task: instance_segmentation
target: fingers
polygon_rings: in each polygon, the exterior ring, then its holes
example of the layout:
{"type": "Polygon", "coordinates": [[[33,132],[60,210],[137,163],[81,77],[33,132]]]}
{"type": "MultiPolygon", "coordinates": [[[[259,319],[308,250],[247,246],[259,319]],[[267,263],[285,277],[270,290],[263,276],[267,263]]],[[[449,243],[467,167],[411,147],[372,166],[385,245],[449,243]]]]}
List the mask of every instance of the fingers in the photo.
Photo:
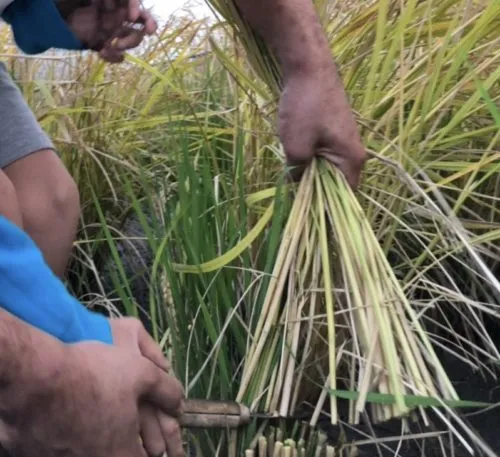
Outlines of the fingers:
{"type": "Polygon", "coordinates": [[[305,169],[314,157],[322,157],[326,159],[342,172],[351,188],[356,189],[359,184],[361,174],[366,158],[366,152],[357,133],[346,128],[342,133],[332,131],[327,128],[318,128],[310,119],[293,117],[289,115],[280,119],[281,125],[280,134],[285,151],[289,168],[289,177],[293,182],[300,179],[305,169]],[[300,129],[290,127],[292,126],[301,126],[300,129]]]}
{"type": "Polygon", "coordinates": [[[157,416],[156,411],[152,405],[148,403],[142,403],[139,410],[140,418],[141,435],[142,437],[143,445],[149,456],[156,457],[164,454],[166,450],[164,438],[158,417],[157,416]]]}
{"type": "Polygon", "coordinates": [[[171,367],[170,363],[168,361],[163,354],[161,348],[155,341],[148,333],[142,325],[141,325],[138,331],[138,343],[140,351],[143,356],[151,361],[166,372],[170,371],[171,367]]]}
{"type": "Polygon", "coordinates": [[[111,42],[112,47],[115,51],[122,52],[134,48],[139,45],[142,41],[145,34],[144,29],[139,30],[133,28],[129,26],[123,26],[115,36],[111,42]]]}
{"type": "Polygon", "coordinates": [[[181,383],[174,377],[170,375],[150,361],[145,358],[141,358],[137,368],[136,391],[142,399],[149,401],[155,406],[170,415],[176,417],[180,415],[182,410],[182,401],[184,397],[184,391],[181,383]]]}
{"type": "Polygon", "coordinates": [[[325,132],[323,143],[325,146],[317,149],[316,154],[326,159],[342,172],[345,177],[347,182],[352,189],[356,189],[358,187],[362,170],[366,160],[366,151],[363,145],[360,137],[354,127],[346,127],[344,136],[338,135],[332,135],[331,132],[325,132]]]}
{"type": "Polygon", "coordinates": [[[184,452],[182,444],[182,435],[181,428],[177,420],[159,411],[158,414],[158,418],[162,431],[168,457],[184,457],[184,452]]]}
{"type": "Polygon", "coordinates": [[[156,22],[153,17],[149,12],[142,8],[141,1],[139,0],[129,0],[128,11],[128,21],[135,24],[143,23],[145,30],[145,34],[150,35],[155,32],[157,26],[156,22]]]}
{"type": "Polygon", "coordinates": [[[118,36],[106,42],[106,43],[99,52],[100,57],[104,60],[111,63],[121,63],[124,59],[124,54],[126,50],[134,48],[140,44],[144,36],[144,32],[139,30],[132,29],[125,26],[118,35],[118,36]]]}
{"type": "MultiPolygon", "coordinates": [[[[99,36],[99,42],[104,43],[113,38],[120,30],[127,18],[127,10],[123,8],[118,9],[101,11],[98,17],[98,27],[97,31],[99,36]]],[[[105,8],[109,8],[112,6],[108,4],[105,8]]],[[[108,0],[113,3],[113,0],[108,0]]]]}
{"type": "Polygon", "coordinates": [[[134,23],[139,19],[141,7],[140,2],[140,0],[131,0],[129,1],[128,12],[128,17],[129,21],[134,23]]]}
{"type": "MultiPolygon", "coordinates": [[[[148,457],[147,453],[141,444],[139,440],[135,440],[137,441],[131,446],[130,453],[127,452],[126,457],[144,457],[148,457]]],[[[125,457],[125,454],[121,453],[120,454],[116,456],[117,457],[125,457]]],[[[112,457],[116,457],[114,456],[114,455],[112,457]]]]}
{"type": "Polygon", "coordinates": [[[309,129],[305,128],[301,135],[299,132],[282,132],[282,141],[287,159],[287,164],[289,168],[288,172],[289,178],[293,181],[299,180],[305,169],[311,161],[314,155],[314,140],[309,129]]]}
{"type": "Polygon", "coordinates": [[[110,63],[120,63],[124,61],[124,54],[125,53],[116,51],[108,47],[105,47],[99,51],[99,55],[101,59],[110,63]]]}
{"type": "Polygon", "coordinates": [[[145,10],[141,10],[140,13],[139,17],[136,22],[140,21],[142,23],[144,27],[144,31],[146,35],[151,35],[155,33],[157,29],[158,25],[156,21],[150,12],[145,10]]]}
{"type": "Polygon", "coordinates": [[[114,343],[119,346],[132,348],[151,361],[164,371],[168,372],[171,368],[169,361],[165,358],[160,347],[147,331],[141,321],[136,318],[126,317],[128,318],[112,319],[111,324],[114,343]]]}
{"type": "Polygon", "coordinates": [[[156,22],[151,16],[146,14],[143,25],[139,28],[129,25],[123,25],[114,36],[103,45],[99,52],[101,58],[111,63],[121,63],[124,59],[124,53],[128,50],[137,47],[143,40],[146,34],[153,34],[157,26],[156,22]]]}
{"type": "Polygon", "coordinates": [[[81,0],[87,1],[86,6],[76,6],[72,5],[60,12],[65,16],[69,26],[75,35],[90,49],[96,51],[103,51],[100,57],[112,62],[118,62],[123,60],[123,54],[126,50],[134,48],[140,44],[146,35],[152,35],[156,30],[157,24],[152,15],[141,7],[140,0],[81,0]]]}
{"type": "Polygon", "coordinates": [[[357,189],[359,184],[362,171],[364,166],[365,160],[364,156],[357,155],[347,160],[339,167],[345,176],[347,181],[349,185],[352,189],[357,189]]]}
{"type": "Polygon", "coordinates": [[[126,10],[121,9],[113,12],[106,12],[98,11],[94,8],[85,8],[77,11],[72,15],[69,21],[70,28],[81,41],[85,43],[88,48],[95,51],[100,51],[110,42],[123,25],[126,18],[126,10]]]}

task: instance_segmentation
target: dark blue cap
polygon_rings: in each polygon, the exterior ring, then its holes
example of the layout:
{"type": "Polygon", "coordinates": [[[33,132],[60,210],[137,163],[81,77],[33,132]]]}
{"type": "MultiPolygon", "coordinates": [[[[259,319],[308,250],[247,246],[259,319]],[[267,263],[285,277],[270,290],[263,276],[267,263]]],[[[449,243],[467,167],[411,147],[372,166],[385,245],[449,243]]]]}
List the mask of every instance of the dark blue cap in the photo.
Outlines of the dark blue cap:
{"type": "Polygon", "coordinates": [[[52,0],[14,0],[3,12],[2,17],[12,28],[16,43],[21,50],[27,54],[37,54],[42,53],[52,48],[56,48],[70,50],[83,50],[87,48],[84,45],[72,32],[66,23],[52,0]]]}

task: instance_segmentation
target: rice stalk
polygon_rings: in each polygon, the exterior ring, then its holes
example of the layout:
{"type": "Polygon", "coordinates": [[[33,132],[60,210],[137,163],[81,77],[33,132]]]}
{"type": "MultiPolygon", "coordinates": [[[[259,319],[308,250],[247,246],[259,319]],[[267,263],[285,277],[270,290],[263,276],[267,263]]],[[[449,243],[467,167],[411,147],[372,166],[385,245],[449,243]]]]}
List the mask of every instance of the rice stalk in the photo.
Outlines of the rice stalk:
{"type": "Polygon", "coordinates": [[[394,404],[372,405],[372,417],[376,422],[406,415],[418,405],[408,406],[406,396],[415,396],[459,400],[457,395],[440,362],[427,335],[394,274],[355,196],[340,173],[321,159],[314,161],[305,173],[297,190],[262,311],[245,363],[237,401],[249,402],[256,409],[268,411],[284,418],[295,415],[300,391],[312,389],[307,380],[308,364],[312,365],[310,349],[312,340],[316,351],[328,354],[327,372],[329,379],[331,422],[338,423],[336,391],[344,381],[344,388],[360,393],[357,401],[350,401],[349,417],[357,424],[368,406],[368,394],[377,393],[394,396],[394,404]],[[317,301],[327,314],[326,338],[319,338],[320,328],[313,334],[311,319],[316,313],[317,301]],[[340,361],[337,341],[349,342],[340,361]],[[308,281],[322,285],[313,292],[303,285],[308,281]],[[346,372],[352,374],[353,384],[345,386],[344,376],[346,372]],[[311,239],[316,241],[312,250],[311,239]]]}
{"type": "Polygon", "coordinates": [[[326,437],[320,432],[310,429],[304,429],[300,436],[295,433],[279,427],[267,436],[262,435],[258,438],[256,446],[245,450],[244,457],[335,457],[335,448],[326,443],[326,437]]]}
{"type": "MultiPolygon", "coordinates": [[[[345,384],[345,374],[351,380],[345,388],[357,391],[359,396],[356,402],[350,402],[349,416],[356,424],[367,407],[368,393],[378,393],[395,397],[392,405],[371,405],[373,421],[382,421],[407,415],[410,409],[404,400],[407,395],[458,400],[457,395],[434,351],[430,340],[392,270],[373,230],[357,199],[338,172],[320,160],[312,163],[302,177],[289,216],[252,343],[247,353],[237,399],[283,417],[294,415],[303,385],[304,375],[309,370],[304,361],[312,357],[305,354],[311,344],[311,327],[307,331],[304,309],[314,309],[317,298],[326,314],[326,333],[319,325],[313,339],[314,349],[329,353],[326,371],[329,381],[331,422],[336,424],[339,416],[336,394],[339,385],[345,384]],[[309,292],[303,283],[312,280],[319,277],[320,292],[309,292]],[[340,341],[347,342],[340,361],[338,345],[340,341]],[[307,249],[312,237],[317,244],[317,250],[307,249]]],[[[256,71],[266,83],[273,96],[277,97],[281,82],[272,53],[260,43],[243,19],[232,1],[212,1],[214,5],[238,33],[256,71]]],[[[386,1],[379,4],[375,48],[381,48],[386,31],[384,22],[392,2],[386,1]]],[[[373,76],[379,67],[380,53],[374,52],[364,104],[369,106],[378,90],[373,76]]],[[[402,19],[409,22],[409,8],[402,19]]]]}

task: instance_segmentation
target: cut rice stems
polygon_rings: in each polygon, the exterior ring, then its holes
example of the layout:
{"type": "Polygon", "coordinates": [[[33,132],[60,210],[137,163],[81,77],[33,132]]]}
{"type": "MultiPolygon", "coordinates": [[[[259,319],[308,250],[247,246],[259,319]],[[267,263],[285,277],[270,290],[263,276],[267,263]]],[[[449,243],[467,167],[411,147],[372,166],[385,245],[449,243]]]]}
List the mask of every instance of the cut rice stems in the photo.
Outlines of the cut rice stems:
{"type": "Polygon", "coordinates": [[[357,423],[364,412],[373,393],[393,396],[394,402],[370,405],[374,422],[407,415],[416,405],[407,406],[406,395],[410,395],[456,400],[457,396],[432,348],[431,343],[396,278],[355,196],[341,173],[323,159],[315,159],[305,172],[299,184],[285,229],[262,312],[246,362],[238,402],[250,394],[253,407],[284,417],[294,414],[304,392],[317,392],[316,399],[321,398],[321,388],[310,382],[318,375],[308,372],[313,365],[316,371],[323,354],[328,356],[326,375],[329,381],[331,422],[335,425],[339,419],[336,391],[342,387],[358,391],[359,397],[349,400],[349,419],[357,423]],[[313,320],[319,313],[326,316],[326,326],[313,320]],[[249,388],[250,384],[258,389],[249,388]]]}

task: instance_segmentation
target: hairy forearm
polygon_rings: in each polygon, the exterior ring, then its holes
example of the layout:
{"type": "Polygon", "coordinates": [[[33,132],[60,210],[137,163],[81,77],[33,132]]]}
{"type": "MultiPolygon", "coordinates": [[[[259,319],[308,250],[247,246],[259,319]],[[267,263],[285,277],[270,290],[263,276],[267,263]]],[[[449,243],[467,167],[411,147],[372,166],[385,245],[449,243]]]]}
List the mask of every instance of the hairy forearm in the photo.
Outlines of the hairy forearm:
{"type": "Polygon", "coordinates": [[[44,388],[54,381],[52,378],[57,371],[57,364],[62,358],[63,345],[48,335],[23,322],[4,310],[0,309],[0,425],[16,423],[18,413],[29,401],[32,396],[42,392],[44,388]]]}
{"type": "Polygon", "coordinates": [[[318,70],[332,67],[333,61],[325,34],[321,26],[313,4],[312,0],[235,0],[244,17],[259,35],[263,38],[279,60],[285,80],[289,77],[301,72],[318,70]]]}
{"type": "Polygon", "coordinates": [[[23,372],[28,368],[32,357],[33,345],[31,328],[7,312],[0,310],[0,375],[1,383],[0,396],[3,396],[16,381],[18,379],[23,376],[23,372]]]}
{"type": "Polygon", "coordinates": [[[342,171],[353,188],[357,187],[366,156],[357,127],[356,121],[340,76],[336,68],[326,35],[323,31],[312,0],[234,0],[239,8],[244,18],[258,35],[263,39],[279,61],[284,85],[279,104],[279,133],[289,164],[298,166],[299,174],[314,156],[321,155],[342,171]]]}

